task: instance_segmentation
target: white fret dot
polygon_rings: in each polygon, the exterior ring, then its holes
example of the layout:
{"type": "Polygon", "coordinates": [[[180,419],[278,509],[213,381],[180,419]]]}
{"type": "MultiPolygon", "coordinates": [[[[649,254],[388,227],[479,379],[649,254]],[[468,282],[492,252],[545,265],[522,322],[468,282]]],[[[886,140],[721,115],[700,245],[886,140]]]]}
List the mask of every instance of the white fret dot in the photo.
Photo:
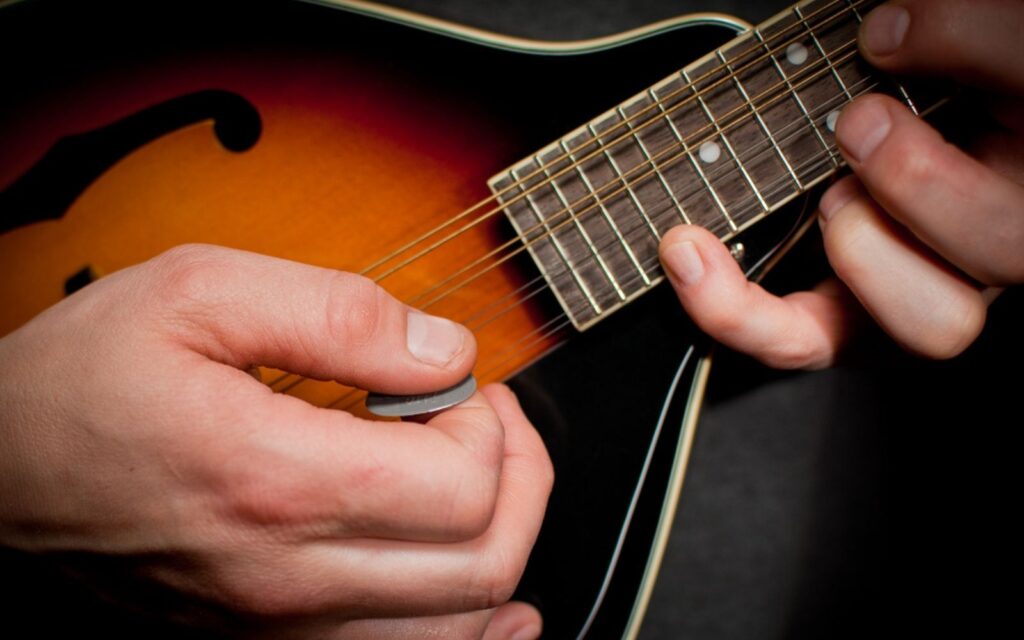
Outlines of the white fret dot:
{"type": "Polygon", "coordinates": [[[718,160],[721,154],[721,150],[718,144],[712,141],[707,141],[700,146],[699,151],[699,155],[702,161],[709,164],[718,160]]]}
{"type": "Polygon", "coordinates": [[[798,66],[806,62],[808,55],[808,51],[806,47],[799,43],[791,43],[786,50],[786,57],[789,63],[798,66]]]}
{"type": "Polygon", "coordinates": [[[834,110],[827,115],[826,120],[826,125],[829,131],[835,132],[836,124],[840,113],[838,110],[834,110]]]}

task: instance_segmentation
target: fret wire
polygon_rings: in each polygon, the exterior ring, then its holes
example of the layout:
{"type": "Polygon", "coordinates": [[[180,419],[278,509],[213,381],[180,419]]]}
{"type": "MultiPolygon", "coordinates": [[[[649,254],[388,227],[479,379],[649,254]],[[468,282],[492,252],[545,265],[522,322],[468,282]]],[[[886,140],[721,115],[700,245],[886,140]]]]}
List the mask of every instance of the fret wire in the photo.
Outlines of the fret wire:
{"type": "MultiPolygon", "coordinates": [[[[533,213],[546,231],[543,237],[550,238],[556,250],[566,267],[592,307],[597,315],[601,315],[602,309],[587,285],[581,278],[566,255],[558,237],[552,230],[536,206],[533,198],[528,195],[525,199],[533,213]]],[[[532,245],[535,243],[530,241],[527,245],[533,254],[532,245]]],[[[511,172],[513,179],[518,180],[514,172],[511,172]]],[[[543,265],[543,261],[538,257],[537,262],[543,265]]],[[[518,189],[523,190],[522,183],[518,189]]]]}
{"type": "MultiPolygon", "coordinates": [[[[551,178],[550,172],[543,162],[538,154],[534,156],[534,160],[543,168],[543,173],[550,183],[557,198],[562,202],[563,210],[567,212],[576,228],[582,236],[601,269],[621,301],[626,297],[604,259],[597,250],[589,233],[581,223],[581,216],[574,214],[573,209],[558,183],[555,179],[551,178]]],[[[601,202],[594,193],[594,200],[599,203],[601,202]]]]}
{"type": "Polygon", "coordinates": [[[845,83],[839,75],[826,50],[817,37],[813,27],[806,20],[799,6],[795,6],[793,10],[795,14],[806,29],[811,38],[814,45],[828,65],[831,70],[832,75],[842,90],[846,95],[848,100],[852,102],[853,98],[847,88],[845,83]]]}
{"type": "Polygon", "coordinates": [[[708,180],[685,140],[668,114],[660,100],[657,103],[662,115],[661,116],[668,124],[674,136],[682,146],[684,154],[688,157],[693,167],[713,199],[722,214],[724,218],[732,229],[737,228],[731,217],[727,211],[717,192],[708,180]]]}
{"type": "Polygon", "coordinates": [[[691,88],[697,96],[697,101],[703,111],[711,123],[718,136],[722,141],[734,160],[742,175],[753,191],[764,210],[770,209],[745,168],[738,158],[728,139],[722,130],[716,119],[710,110],[704,98],[700,96],[695,85],[691,81],[687,72],[683,69],[682,76],[687,82],[691,82],[691,88]]]}
{"type": "Polygon", "coordinates": [[[788,161],[771,132],[762,118],[756,107],[751,101],[749,95],[737,76],[733,71],[731,64],[727,62],[720,49],[717,54],[732,76],[736,87],[741,94],[746,104],[750,109],[755,119],[771,143],[772,146],[793,180],[798,190],[804,189],[801,182],[788,161]]]}
{"type": "MultiPolygon", "coordinates": [[[[804,117],[810,125],[811,129],[821,144],[824,150],[828,150],[829,146],[807,109],[802,99],[796,90],[792,85],[787,75],[773,55],[769,55],[776,70],[798,106],[804,117]]],[[[834,166],[839,167],[842,162],[834,154],[830,153],[830,158],[834,166]]],[[[758,29],[755,28],[753,32],[759,41],[764,44],[765,40],[758,29]]]]}
{"type": "MultiPolygon", "coordinates": [[[[617,223],[611,215],[603,201],[598,195],[590,179],[582,169],[582,163],[577,162],[574,153],[570,150],[566,141],[562,140],[560,144],[570,159],[576,166],[576,170],[593,197],[605,219],[615,234],[630,260],[642,275],[646,283],[649,284],[649,280],[644,272],[631,247],[621,233],[617,223]]],[[[608,159],[616,173],[621,178],[621,174],[609,155],[606,148],[603,153],[608,159]]],[[[595,140],[598,136],[589,124],[587,128],[595,140]]],[[[632,189],[630,185],[627,190],[632,196],[632,189]]],[[[624,184],[629,185],[628,180],[623,180],[624,184]]],[[[622,295],[622,300],[627,296],[622,295]]]]}
{"type": "MultiPolygon", "coordinates": [[[[502,206],[486,214],[484,214],[483,218],[486,218],[493,214],[507,209],[508,205],[513,203],[503,203],[502,206]]],[[[757,34],[758,38],[761,42],[761,46],[765,48],[769,53],[768,57],[772,57],[771,55],[771,49],[767,45],[764,38],[757,34]]],[[[504,193],[508,193],[509,189],[512,188],[518,187],[520,192],[526,192],[521,183],[519,184],[509,185],[505,188],[504,193]]],[[[835,162],[835,154],[831,151],[830,146],[826,145],[825,149],[828,153],[833,163],[835,162]]],[[[803,112],[804,112],[804,116],[810,119],[804,106],[797,95],[797,101],[803,112]]],[[[788,87],[792,90],[791,84],[785,74],[781,72],[780,76],[781,75],[785,82],[788,87]]],[[[901,91],[907,96],[908,103],[916,112],[916,108],[914,108],[913,102],[906,93],[900,86],[901,91]]],[[[663,106],[659,104],[659,109],[661,112],[661,117],[665,117],[665,110],[663,106]]],[[[674,134],[679,137],[678,131],[676,131],[674,126],[669,120],[669,122],[674,134]]],[[[502,194],[495,194],[497,195],[487,200],[497,200],[499,195],[504,195],[502,194]]],[[[456,217],[451,221],[453,222],[464,217],[461,215],[456,217]]],[[[378,262],[382,264],[391,257],[387,257],[378,262]]],[[[287,377],[287,374],[278,378],[275,382],[283,379],[281,378],[287,377]]],[[[519,181],[522,180],[513,175],[513,180],[519,181]]],[[[367,270],[378,265],[378,263],[374,263],[370,268],[367,268],[367,270]]],[[[821,13],[825,9],[820,9],[814,13],[821,13]]],[[[776,63],[773,57],[772,59],[774,65],[778,67],[777,61],[776,63]]],[[[705,183],[707,182],[705,177],[703,175],[701,176],[705,183]]],[[[709,188],[709,190],[714,196],[714,190],[709,188]]],[[[652,118],[647,122],[651,122],[656,118],[652,118]]],[[[693,163],[692,155],[688,155],[693,163]]],[[[384,276],[381,276],[376,279],[383,279],[384,276]]],[[[398,251],[400,252],[406,250],[404,248],[398,251]]],[[[698,168],[698,174],[703,174],[699,170],[698,168]]],[[[467,214],[474,209],[472,209],[466,212],[467,214]]],[[[835,17],[839,17],[838,14],[832,18],[834,19],[835,17]]],[[[850,4],[852,8],[853,6],[852,1],[850,4]]],[[[522,197],[523,193],[520,193],[520,197],[522,197]]],[[[811,120],[812,126],[813,124],[813,120],[811,120]]],[[[672,200],[676,200],[674,196],[672,200]]],[[[772,38],[778,38],[776,36],[772,38]]],[[[629,129],[632,129],[631,125],[629,129]]],[[[646,150],[644,150],[646,156],[646,150]]],[[[685,217],[685,212],[683,212],[683,213],[685,217]]],[[[396,255],[395,253],[390,255],[396,255]]],[[[400,266],[397,268],[401,268],[401,264],[400,266]]],[[[820,134],[819,137],[820,140],[820,134]]],[[[564,256],[563,259],[564,262],[564,256]]]]}
{"type": "MultiPolygon", "coordinates": [[[[679,160],[684,156],[692,162],[694,161],[693,155],[686,150],[689,148],[684,145],[684,152],[678,153],[665,159],[665,163],[661,166],[666,166],[670,163],[679,160]]],[[[828,161],[834,163],[835,153],[832,145],[826,145],[817,153],[828,157],[828,161]]],[[[800,81],[805,84],[827,70],[823,68],[818,71],[813,75],[800,81]]],[[[783,93],[770,98],[768,104],[772,104],[787,94],[783,93]]],[[[620,187],[607,195],[612,196],[621,193],[624,187],[620,187]]],[[[705,176],[703,182],[706,188],[711,188],[705,176]]],[[[637,179],[641,179],[649,175],[649,172],[638,177],[637,179]]],[[[848,58],[856,52],[851,52],[845,55],[848,58]]],[[[814,164],[820,164],[823,160],[815,160],[814,164]]],[[[558,224],[563,225],[569,221],[563,221],[558,224]]],[[[809,114],[807,116],[813,120],[813,116],[809,114]]],[[[851,42],[847,44],[853,44],[853,40],[851,42]]],[[[830,102],[836,98],[834,98],[828,101],[830,102]]],[[[587,212],[583,211],[580,215],[587,212]]],[[[794,136],[799,134],[793,133],[794,136]]]]}
{"type": "MultiPolygon", "coordinates": [[[[429,239],[433,234],[438,233],[455,222],[464,218],[487,202],[500,202],[500,195],[505,195],[517,187],[520,188],[521,193],[502,205],[484,213],[478,218],[469,222],[462,228],[434,243],[381,274],[374,277],[375,281],[379,282],[414,261],[490,217],[499,213],[534,189],[526,190],[516,183],[524,181],[537,175],[540,171],[535,171],[524,178],[516,178],[513,183],[505,187],[500,191],[429,232],[363,269],[360,273],[366,275],[407,251],[414,249],[416,245],[429,239]]],[[[836,0],[812,12],[811,16],[825,13],[837,5],[842,5],[842,0],[836,0]]],[[[826,21],[831,21],[841,17],[845,12],[841,11],[828,17],[826,21]]],[[[641,129],[657,118],[651,117],[641,127],[641,129]]],[[[661,112],[665,111],[662,106],[658,105],[661,112]]],[[[635,114],[633,118],[638,118],[642,114],[635,114]]],[[[771,49],[766,47],[770,58],[771,49]]],[[[779,33],[773,40],[781,38],[779,33]]],[[[682,88],[671,95],[685,89],[682,88]]],[[[701,78],[714,72],[712,71],[701,78]]],[[[791,27],[784,30],[789,31],[791,27]]]]}
{"type": "MultiPolygon", "coordinates": [[[[658,117],[650,118],[641,125],[644,127],[650,126],[655,120],[660,119],[668,123],[674,135],[683,146],[688,149],[682,136],[672,120],[666,116],[671,112],[665,109],[664,100],[659,99],[655,96],[656,105],[660,113],[658,117]]],[[[724,217],[729,218],[729,215],[717,193],[707,180],[706,176],[698,163],[697,164],[688,150],[689,156],[696,172],[700,175],[705,185],[722,212],[724,217]]],[[[759,35],[760,42],[758,46],[765,49],[768,53],[762,55],[758,60],[762,59],[766,57],[772,58],[773,63],[778,68],[777,64],[771,54],[772,50],[768,46],[768,41],[759,35]]],[[[794,88],[788,77],[780,69],[780,74],[786,86],[793,92],[794,88]]],[[[669,95],[672,96],[676,95],[687,88],[693,89],[691,82],[691,86],[685,86],[679,89],[671,91],[669,95]]],[[[801,101],[799,105],[812,126],[814,126],[813,120],[806,115],[807,111],[801,101]]],[[[836,19],[842,17],[843,13],[838,13],[829,17],[826,21],[831,21],[836,19]]],[[[672,107],[671,111],[674,111],[691,100],[685,100],[679,104],[672,107]]],[[[810,15],[815,15],[826,10],[822,7],[810,15]]],[[[830,148],[819,135],[819,140],[823,142],[823,148],[830,148]]],[[[593,153],[581,159],[580,161],[593,157],[593,153]]],[[[624,139],[629,133],[616,139],[616,141],[624,139]]],[[[833,164],[837,164],[834,153],[832,158],[833,164]]],[[[777,40],[780,36],[772,36],[772,41],[777,40]]],[[[701,77],[702,79],[711,75],[711,72],[701,77]]],[[[711,86],[716,86],[725,79],[715,83],[711,86]]],[[[748,50],[751,54],[756,48],[748,50]]],[[[785,29],[787,31],[791,30],[792,26],[785,29]]],[[[833,6],[838,3],[834,2],[829,5],[833,6]]],[[[649,107],[644,110],[645,112],[651,108],[649,107]]],[[[729,226],[735,227],[734,223],[729,226]]],[[[720,67],[715,70],[722,70],[720,67]]],[[[637,117],[635,114],[632,119],[637,117]]],[[[817,134],[816,126],[815,130],[817,134]]]]}
{"type": "MultiPolygon", "coordinates": [[[[803,168],[826,162],[827,151],[818,151],[816,156],[810,158],[797,168],[803,168]]],[[[749,160],[765,153],[772,153],[773,151],[770,145],[765,145],[762,149],[758,150],[749,160]]],[[[834,97],[825,103],[826,109],[822,110],[822,113],[831,108],[829,105],[838,99],[834,97]]],[[[780,176],[771,186],[780,185],[782,181],[788,179],[784,176],[780,176]]],[[[626,230],[627,237],[632,232],[642,228],[642,226],[626,230]]],[[[647,261],[653,264],[657,261],[657,256],[649,257],[647,261]]],[[[668,162],[678,161],[681,156],[676,156],[669,159],[668,162]]],[[[732,232],[719,236],[723,240],[732,235],[732,232]]],[[[800,134],[795,132],[786,134],[789,138],[800,134]]],[[[753,199],[753,193],[746,197],[745,201],[753,199]]],[[[860,82],[867,82],[871,79],[865,78],[860,82]]],[[[698,192],[691,192],[692,196],[698,192]]],[[[870,90],[871,86],[864,90],[870,90]]],[[[834,145],[830,145],[830,149],[834,147],[834,145]]],[[[735,172],[734,169],[729,171],[735,172]]],[[[660,281],[660,276],[657,281],[660,281]]]]}
{"type": "Polygon", "coordinates": [[[782,166],[789,172],[798,190],[805,188],[790,163],[785,157],[774,136],[765,121],[761,118],[761,114],[758,109],[751,100],[751,96],[739,80],[739,76],[732,71],[732,66],[725,58],[720,48],[717,55],[722,61],[732,77],[732,80],[743,99],[750,108],[755,120],[764,132],[775,151],[775,153],[782,162],[782,166]]]}
{"type": "MultiPolygon", "coordinates": [[[[889,78],[889,82],[894,85],[908,106],[915,115],[920,115],[919,109],[901,82],[895,79],[889,78]]],[[[863,22],[862,17],[857,9],[856,5],[850,0],[845,0],[849,7],[849,11],[859,23],[863,22]]]]}
{"type": "MultiPolygon", "coordinates": [[[[532,245],[541,239],[546,238],[550,233],[529,243],[523,248],[513,250],[513,251],[501,258],[494,264],[483,271],[470,278],[467,281],[455,286],[454,290],[463,286],[491,268],[500,264],[509,259],[524,249],[529,249],[533,254],[532,245]]],[[[683,153],[677,153],[666,160],[670,162],[677,160],[685,156],[691,163],[695,163],[694,157],[689,151],[685,141],[681,139],[680,135],[674,124],[671,120],[667,120],[676,136],[682,144],[684,151],[683,153]]],[[[453,279],[457,275],[459,275],[469,268],[474,266],[483,259],[491,257],[493,252],[486,255],[469,265],[468,265],[451,276],[443,280],[441,284],[446,283],[453,279]]],[[[821,75],[821,73],[827,71],[827,69],[820,69],[808,77],[800,80],[799,88],[821,75]]],[[[697,168],[697,172],[702,178],[703,185],[712,195],[716,195],[714,191],[703,172],[699,170],[699,165],[697,168]]],[[[768,98],[768,100],[765,104],[766,107],[777,102],[781,99],[790,94],[783,92],[768,98]]],[[[829,161],[836,165],[836,155],[832,150],[830,145],[826,145],[823,149],[829,156],[829,161]]],[[[447,293],[442,293],[437,297],[427,304],[428,307],[450,293],[450,291],[447,293]]],[[[570,220],[561,220],[553,230],[563,227],[570,220]]],[[[510,247],[514,241],[511,241],[497,248],[496,250],[504,249],[510,247]]],[[[615,195],[621,192],[622,188],[621,187],[606,195],[610,197],[615,195]]],[[[855,50],[844,54],[844,59],[842,61],[856,54],[855,50]]],[[[854,45],[855,41],[850,40],[844,47],[854,45]]],[[[768,96],[770,92],[767,91],[757,97],[768,96]]],[[[770,91],[774,91],[774,89],[782,86],[782,83],[774,86],[770,91]]],[[[522,230],[516,225],[518,233],[522,236],[522,230]]],[[[555,290],[556,295],[561,299],[561,298],[556,287],[555,290]]],[[[738,121],[729,124],[730,127],[735,125],[738,121]]],[[[640,180],[648,174],[643,175],[638,177],[640,180]]],[[[668,149],[660,154],[668,153],[668,149]]],[[[559,213],[564,214],[569,212],[563,211],[559,213]]],[[[436,289],[439,285],[437,285],[430,290],[436,289]]],[[[663,106],[659,107],[664,110],[663,106]]],[[[813,118],[810,119],[813,123],[813,118]]],[[[585,211],[580,214],[585,213],[585,211]]]]}
{"type": "MultiPolygon", "coordinates": [[[[656,239],[660,240],[660,235],[651,222],[633,187],[625,177],[617,162],[611,154],[610,150],[613,145],[603,145],[603,154],[620,180],[627,185],[627,192],[631,198],[649,228],[656,239]]],[[[593,137],[600,138],[592,123],[588,123],[587,128],[593,137]]],[[[616,109],[617,113],[621,117],[621,109],[616,109]]],[[[645,161],[640,164],[646,164],[645,161]]]]}
{"type": "MultiPolygon", "coordinates": [[[[547,327],[562,318],[568,318],[568,314],[564,310],[560,315],[540,327],[532,330],[528,334],[517,340],[516,345],[539,334],[544,334],[529,344],[529,347],[541,340],[553,335],[563,328],[567,327],[572,322],[568,319],[555,327],[554,331],[547,331],[547,327]]],[[[530,299],[541,293],[547,289],[555,290],[543,276],[538,276],[529,283],[520,287],[519,291],[526,289],[538,282],[542,283],[528,294],[524,299],[530,299]]],[[[330,403],[327,408],[334,407],[347,398],[351,397],[357,390],[351,390],[330,403]]],[[[807,159],[803,165],[807,165],[811,163],[816,164],[823,160],[817,159],[825,156],[824,152],[819,152],[818,156],[807,159]]],[[[860,95],[868,91],[876,85],[872,85],[857,94],[860,95]]],[[[648,260],[653,264],[657,263],[657,258],[655,257],[648,260]]],[[[663,275],[654,281],[655,284],[664,279],[663,275]]],[[[729,236],[727,235],[722,237],[723,241],[729,236]]],[[[471,319],[467,319],[464,323],[468,323],[471,319]]],[[[869,81],[866,77],[862,82],[869,81]]],[[[480,327],[470,327],[475,330],[480,327]]],[[[762,153],[767,150],[763,150],[758,153],[762,153]]],[[[348,406],[354,406],[354,402],[348,406]]],[[[488,320],[483,323],[485,324],[491,320],[488,320]]],[[[479,313],[472,317],[475,318],[479,313]]]]}
{"type": "MultiPolygon", "coordinates": [[[[678,213],[684,223],[691,224],[691,221],[669,185],[665,177],[658,168],[651,155],[630,121],[626,117],[621,106],[617,108],[620,115],[624,118],[631,135],[636,141],[647,162],[655,168],[655,173],[669,197],[673,202],[678,213]]],[[[657,98],[653,95],[653,89],[648,89],[647,94],[653,102],[657,102],[657,98]]]]}
{"type": "MultiPolygon", "coordinates": [[[[695,167],[695,171],[701,178],[705,188],[713,196],[717,199],[717,195],[709,183],[705,174],[700,169],[699,165],[697,165],[693,156],[681,135],[671,120],[665,117],[667,114],[662,104],[659,104],[659,108],[662,112],[661,118],[668,123],[673,133],[679,141],[684,150],[684,153],[678,153],[673,157],[678,159],[685,155],[695,167]]],[[[786,84],[790,89],[790,94],[783,92],[769,98],[765,105],[766,106],[776,103],[780,99],[792,94],[794,87],[791,83],[781,83],[776,85],[772,89],[761,94],[757,97],[769,96],[770,92],[786,84]]],[[[477,265],[481,260],[492,257],[493,252],[484,256],[470,264],[431,288],[431,291],[450,281],[456,276],[460,275],[468,269],[477,265]]],[[[820,69],[808,77],[800,80],[799,86],[803,86],[827,70],[825,69],[820,69]]],[[[534,241],[528,242],[524,248],[530,250],[532,254],[537,258],[533,251],[532,245],[551,234],[550,232],[534,241]]],[[[830,154],[830,160],[834,165],[836,164],[835,155],[831,150],[829,145],[825,144],[822,148],[830,154]]],[[[510,258],[522,249],[513,251],[497,261],[492,267],[505,261],[510,258]]],[[[441,293],[427,304],[428,307],[442,298],[447,294],[441,293]]],[[[515,241],[510,241],[494,250],[496,251],[506,249],[510,247],[515,241]]],[[[555,228],[549,230],[556,230],[566,224],[569,220],[561,220],[555,228]]],[[[521,238],[524,232],[513,219],[514,227],[515,225],[521,238]]],[[[458,288],[475,279],[478,275],[471,277],[468,281],[456,286],[458,288]]],[[[855,50],[844,55],[844,60],[855,54],[855,50]]],[[[613,196],[620,192],[621,188],[607,195],[613,196]]],[[[855,41],[849,41],[844,47],[855,44],[855,41]]],[[[557,289],[555,287],[556,294],[561,299],[557,289]]],[[[415,299],[418,300],[424,296],[420,295],[415,299]]],[[[813,123],[813,119],[808,116],[809,120],[813,123]]],[[[716,203],[721,207],[720,200],[716,203]]],[[[668,150],[658,155],[664,155],[668,150]]],[[[525,189],[520,184],[519,189],[525,189]]],[[[513,173],[511,177],[516,178],[513,173]]],[[[643,179],[643,175],[638,179],[643,179]]],[[[516,201],[520,196],[516,196],[516,201]]],[[[729,126],[735,125],[735,122],[729,126]]],[[[563,214],[567,212],[562,211],[563,214]]],[[[538,227],[532,228],[537,229],[538,227]]]]}

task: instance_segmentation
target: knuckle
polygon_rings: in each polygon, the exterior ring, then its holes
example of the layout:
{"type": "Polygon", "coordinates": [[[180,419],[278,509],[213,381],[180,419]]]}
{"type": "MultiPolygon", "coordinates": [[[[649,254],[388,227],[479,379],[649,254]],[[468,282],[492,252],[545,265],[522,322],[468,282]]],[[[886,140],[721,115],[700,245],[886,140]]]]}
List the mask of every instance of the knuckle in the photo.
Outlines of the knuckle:
{"type": "Polygon", "coordinates": [[[150,262],[155,271],[156,283],[154,290],[163,302],[169,303],[176,308],[198,305],[202,306],[217,301],[221,276],[229,258],[226,250],[206,245],[190,244],[176,247],[165,252],[150,262]]]}
{"type": "Polygon", "coordinates": [[[839,279],[855,290],[860,276],[863,270],[865,257],[872,255],[868,250],[877,231],[869,216],[854,214],[852,212],[835,218],[826,226],[824,239],[828,260],[839,279]]]}
{"type": "Polygon", "coordinates": [[[782,340],[774,346],[773,351],[761,361],[771,367],[781,369],[799,369],[817,366],[824,358],[821,346],[804,337],[796,337],[791,340],[782,340]]]}
{"type": "Polygon", "coordinates": [[[741,312],[739,300],[745,299],[745,296],[733,296],[729,295],[721,296],[718,292],[708,291],[709,295],[714,297],[693,300],[686,308],[694,321],[706,332],[713,337],[721,339],[740,334],[746,326],[746,314],[741,312]]]}
{"type": "Polygon", "coordinates": [[[231,456],[222,457],[219,469],[208,472],[213,490],[218,497],[221,512],[231,521],[255,529],[274,527],[276,535],[301,534],[300,529],[314,525],[321,510],[315,488],[301,477],[294,477],[284,473],[268,474],[258,470],[281,469],[281,461],[271,454],[249,451],[243,461],[231,456]],[[235,458],[238,463],[223,462],[235,458]]]}
{"type": "Polygon", "coordinates": [[[738,334],[742,332],[745,326],[745,321],[741,314],[735,312],[731,309],[724,309],[720,310],[716,310],[705,315],[700,323],[707,332],[713,336],[729,336],[738,334]]]}
{"type": "Polygon", "coordinates": [[[494,517],[498,494],[498,477],[493,469],[488,469],[472,458],[463,467],[468,471],[460,473],[455,485],[449,494],[448,505],[447,530],[458,539],[467,540],[480,537],[489,529],[494,517]]]}
{"type": "Polygon", "coordinates": [[[329,279],[326,296],[327,327],[330,335],[342,338],[349,344],[362,345],[374,342],[378,337],[384,326],[388,299],[387,294],[371,280],[362,276],[339,272],[329,279]]]}
{"type": "Polygon", "coordinates": [[[311,609],[313,605],[301,585],[292,578],[282,579],[279,571],[267,571],[265,566],[250,566],[246,568],[222,570],[212,577],[215,598],[230,610],[249,618],[282,618],[291,617],[305,613],[311,609]]]}
{"type": "Polygon", "coordinates": [[[520,560],[510,557],[504,550],[494,549],[481,560],[479,569],[474,580],[470,605],[477,609],[491,609],[502,605],[510,600],[517,586],[525,565],[525,558],[520,560]]]}
{"type": "Polygon", "coordinates": [[[936,144],[930,140],[922,141],[918,135],[895,135],[891,146],[888,150],[887,158],[892,160],[884,164],[882,176],[884,182],[882,186],[900,190],[900,194],[935,181],[937,176],[948,175],[944,172],[945,144],[936,144]]]}

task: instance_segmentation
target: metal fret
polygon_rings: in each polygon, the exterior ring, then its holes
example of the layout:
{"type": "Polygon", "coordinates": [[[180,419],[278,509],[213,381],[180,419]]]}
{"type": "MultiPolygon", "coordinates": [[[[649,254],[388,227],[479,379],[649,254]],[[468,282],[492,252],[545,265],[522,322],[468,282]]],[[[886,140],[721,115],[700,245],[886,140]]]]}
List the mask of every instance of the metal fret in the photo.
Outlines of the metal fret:
{"type": "MultiPolygon", "coordinates": [[[[895,80],[891,80],[891,82],[896,88],[908,106],[915,115],[920,115],[918,108],[914,101],[901,83],[895,80]]],[[[862,23],[863,20],[855,5],[850,0],[846,0],[852,14],[856,19],[858,23],[862,23]]]]}
{"type": "MultiPolygon", "coordinates": [[[[568,147],[567,142],[563,139],[559,143],[571,162],[575,165],[575,170],[594,199],[601,212],[631,261],[647,285],[650,281],[612,216],[598,195],[590,179],[583,170],[572,151],[568,147]]],[[[626,295],[616,282],[615,287],[621,298],[625,299],[626,295]]],[[[596,141],[601,144],[598,137],[588,124],[588,128],[596,141]]],[[[623,178],[623,184],[629,185],[627,181],[623,178]]],[[[603,150],[604,156],[608,155],[607,150],[603,150]]],[[[615,169],[617,174],[622,178],[621,174],[615,169]]],[[[632,189],[626,188],[632,195],[632,189]]]]}
{"type": "Polygon", "coordinates": [[[667,123],[674,136],[682,147],[685,154],[692,164],[695,171],[702,181],[705,187],[710,194],[732,231],[736,231],[738,227],[734,222],[725,207],[716,191],[712,186],[705,175],[699,164],[695,159],[689,147],[680,133],[660,100],[656,100],[661,116],[667,123]]]}
{"type": "MultiPolygon", "coordinates": [[[[860,16],[853,0],[808,0],[783,11],[754,29],[585,124],[489,181],[489,185],[574,326],[582,331],[642,294],[664,278],[656,263],[658,240],[678,221],[700,225],[726,239],[826,178],[844,164],[827,124],[837,109],[874,84],[875,74],[851,53],[840,58],[837,52],[849,50],[860,16]],[[573,203],[578,210],[595,208],[593,215],[574,215],[573,203]],[[811,75],[795,70],[806,63],[811,75]]],[[[884,85],[887,93],[901,96],[916,113],[919,108],[903,84],[884,85]]]]}
{"type": "MultiPolygon", "coordinates": [[[[687,224],[692,224],[687,214],[668,183],[664,175],[657,166],[645,145],[637,134],[633,125],[626,116],[621,106],[616,109],[626,123],[631,135],[637,142],[639,148],[648,162],[654,167],[654,171],[672,202],[677,210],[683,222],[687,224]]],[[[646,94],[651,98],[652,104],[658,102],[652,88],[647,90],[646,94]]]]}
{"type": "Polygon", "coordinates": [[[696,87],[695,83],[691,80],[685,69],[681,71],[683,79],[690,85],[691,90],[697,98],[698,103],[727,149],[734,160],[738,168],[755,195],[764,211],[768,211],[769,207],[751,178],[743,164],[739,159],[728,139],[724,134],[716,119],[708,107],[703,97],[696,87]]]}
{"type": "Polygon", "coordinates": [[[854,98],[848,89],[845,83],[839,75],[834,64],[823,45],[820,42],[812,26],[806,20],[799,6],[795,6],[793,10],[795,14],[808,32],[815,46],[818,50],[838,85],[847,96],[848,100],[852,102],[854,98]]]}
{"type": "MultiPolygon", "coordinates": [[[[557,181],[552,179],[551,173],[538,154],[533,157],[551,185],[556,196],[562,205],[563,209],[579,232],[608,280],[621,300],[626,298],[618,282],[595,246],[589,234],[581,223],[580,218],[572,208],[569,201],[564,195],[557,181]]],[[[595,200],[600,203],[595,193],[595,200]]],[[[548,226],[545,220],[545,227],[548,226]]]]}
{"type": "Polygon", "coordinates": [[[821,133],[797,92],[790,82],[788,77],[771,52],[759,30],[755,28],[753,32],[755,36],[768,54],[768,58],[771,59],[774,67],[780,76],[816,136],[835,167],[840,167],[842,160],[838,158],[824,138],[821,133]]]}
{"type": "MultiPolygon", "coordinates": [[[[603,310],[588,286],[569,260],[559,239],[543,216],[530,195],[526,195],[525,199],[530,209],[534,214],[540,224],[544,227],[546,234],[550,239],[558,254],[596,314],[600,315],[603,310]]],[[[512,178],[514,182],[519,182],[519,187],[521,194],[526,191],[519,177],[512,171],[512,178]]]]}
{"type": "Polygon", "coordinates": [[[776,153],[779,157],[789,174],[798,190],[803,188],[802,184],[778,144],[773,135],[762,118],[756,107],[752,102],[748,94],[731,66],[719,49],[717,53],[719,58],[726,67],[736,87],[743,97],[745,102],[761,129],[766,135],[776,153]]]}
{"type": "MultiPolygon", "coordinates": [[[[599,136],[592,123],[586,126],[592,136],[602,144],[602,153],[617,176],[626,188],[626,190],[644,221],[656,239],[660,241],[660,235],[653,225],[651,220],[629,181],[621,170],[617,162],[611,154],[608,147],[601,143],[599,136]]],[[[649,164],[656,173],[658,167],[651,161],[643,150],[641,144],[641,151],[645,158],[645,162],[649,164]]],[[[617,112],[621,116],[620,110],[617,108],[617,112]]],[[[632,130],[632,124],[628,127],[632,130]]]]}

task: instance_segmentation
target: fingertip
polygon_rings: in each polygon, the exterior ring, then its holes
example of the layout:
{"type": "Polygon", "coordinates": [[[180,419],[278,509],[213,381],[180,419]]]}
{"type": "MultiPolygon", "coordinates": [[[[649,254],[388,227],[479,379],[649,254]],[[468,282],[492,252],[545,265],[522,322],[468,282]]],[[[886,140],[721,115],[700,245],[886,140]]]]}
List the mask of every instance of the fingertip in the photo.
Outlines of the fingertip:
{"type": "Polygon", "coordinates": [[[874,152],[885,142],[893,128],[892,98],[879,94],[872,94],[856,99],[842,110],[836,124],[835,136],[840,149],[855,169],[869,159],[874,152]]]}
{"type": "Polygon", "coordinates": [[[670,230],[663,238],[659,248],[659,257],[670,281],[678,292],[690,291],[703,286],[708,279],[717,276],[725,264],[725,269],[739,272],[739,268],[719,238],[706,229],[692,225],[684,225],[670,230]]]}
{"type": "Polygon", "coordinates": [[[513,402],[518,408],[518,398],[508,385],[500,383],[490,383],[482,387],[480,391],[492,404],[513,402]]]}
{"type": "Polygon", "coordinates": [[[826,222],[854,199],[864,194],[864,189],[858,178],[853,175],[848,175],[837,181],[827,189],[820,199],[819,210],[822,219],[826,222]]]}
{"type": "Polygon", "coordinates": [[[542,634],[543,622],[542,617],[539,611],[527,603],[515,601],[503,605],[496,610],[483,635],[482,640],[536,640],[542,634]]]}
{"type": "Polygon", "coordinates": [[[910,28],[911,18],[910,12],[904,7],[891,4],[886,4],[876,8],[866,15],[860,28],[859,39],[860,47],[865,56],[874,61],[896,54],[902,45],[910,28]]]}

